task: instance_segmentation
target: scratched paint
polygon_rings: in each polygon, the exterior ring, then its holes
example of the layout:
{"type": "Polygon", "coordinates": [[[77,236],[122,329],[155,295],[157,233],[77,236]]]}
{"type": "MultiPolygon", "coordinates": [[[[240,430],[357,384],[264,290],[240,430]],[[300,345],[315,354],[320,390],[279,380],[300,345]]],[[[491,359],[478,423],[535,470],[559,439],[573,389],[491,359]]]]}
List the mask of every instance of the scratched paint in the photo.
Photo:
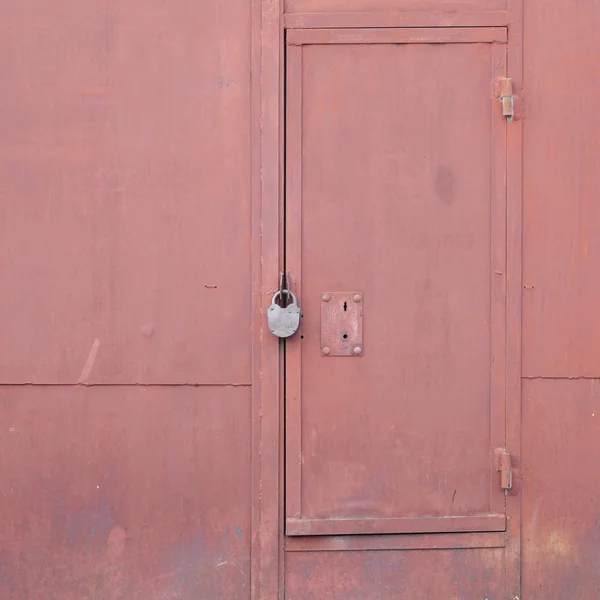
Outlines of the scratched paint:
{"type": "Polygon", "coordinates": [[[598,380],[565,380],[545,379],[526,382],[524,386],[524,417],[523,558],[523,597],[539,600],[550,597],[562,598],[567,594],[585,600],[597,598],[600,580],[596,566],[600,557],[600,537],[598,523],[597,499],[600,489],[597,478],[588,476],[593,471],[600,448],[600,426],[592,413],[599,409],[598,380]]]}
{"type": "Polygon", "coordinates": [[[250,420],[249,389],[244,387],[134,386],[10,386],[0,388],[0,452],[2,462],[0,538],[4,540],[2,555],[3,570],[0,596],[10,598],[59,598],[66,600],[123,600],[171,597],[186,600],[200,597],[221,600],[248,598],[250,541],[243,533],[250,529],[250,484],[246,464],[250,450],[249,427],[250,420]]]}
{"type": "Polygon", "coordinates": [[[0,100],[0,199],[2,207],[0,262],[2,289],[12,291],[0,296],[0,383],[248,384],[250,380],[250,266],[248,256],[250,237],[250,4],[241,0],[193,2],[82,0],[74,10],[69,0],[56,0],[50,12],[42,0],[21,4],[3,2],[0,76],[6,89],[0,100]]]}
{"type": "Polygon", "coordinates": [[[503,551],[499,549],[439,551],[414,552],[410,551],[394,552],[361,552],[289,553],[286,568],[286,583],[289,596],[295,600],[319,600],[326,598],[341,600],[361,600],[365,598],[379,598],[403,600],[418,598],[437,600],[462,600],[466,598],[494,600],[503,600],[503,551]]]}

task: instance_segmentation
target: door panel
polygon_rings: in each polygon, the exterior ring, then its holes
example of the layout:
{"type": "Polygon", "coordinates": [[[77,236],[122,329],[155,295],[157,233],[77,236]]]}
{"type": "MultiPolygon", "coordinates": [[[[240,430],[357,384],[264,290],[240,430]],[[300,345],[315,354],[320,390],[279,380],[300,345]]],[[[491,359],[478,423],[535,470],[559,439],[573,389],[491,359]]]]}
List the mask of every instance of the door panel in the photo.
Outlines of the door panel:
{"type": "Polygon", "coordinates": [[[497,600],[506,599],[504,593],[504,577],[505,557],[502,549],[463,549],[455,550],[412,551],[394,552],[385,551],[327,552],[299,552],[286,555],[285,576],[287,597],[296,600],[348,599],[407,600],[497,600]]]}
{"type": "MultiPolygon", "coordinates": [[[[505,382],[506,126],[499,104],[491,98],[492,80],[506,72],[505,29],[464,30],[355,30],[342,39],[336,31],[288,32],[286,166],[287,263],[304,311],[301,334],[287,341],[286,398],[286,531],[288,535],[470,531],[500,531],[505,529],[505,496],[494,468],[494,450],[505,445],[505,382]],[[356,356],[327,356],[321,332],[323,294],[360,295],[364,341],[356,356]]],[[[338,334],[349,335],[341,323],[338,334]]]]}

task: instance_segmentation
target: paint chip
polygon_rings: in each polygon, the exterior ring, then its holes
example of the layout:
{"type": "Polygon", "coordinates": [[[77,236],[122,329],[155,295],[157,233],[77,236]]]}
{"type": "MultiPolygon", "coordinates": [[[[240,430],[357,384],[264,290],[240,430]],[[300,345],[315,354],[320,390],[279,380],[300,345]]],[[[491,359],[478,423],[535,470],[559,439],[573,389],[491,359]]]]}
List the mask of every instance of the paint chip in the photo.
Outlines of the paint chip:
{"type": "Polygon", "coordinates": [[[87,380],[92,370],[95,363],[100,343],[100,339],[95,338],[93,342],[86,361],[80,376],[77,383],[83,383],[87,380]]]}

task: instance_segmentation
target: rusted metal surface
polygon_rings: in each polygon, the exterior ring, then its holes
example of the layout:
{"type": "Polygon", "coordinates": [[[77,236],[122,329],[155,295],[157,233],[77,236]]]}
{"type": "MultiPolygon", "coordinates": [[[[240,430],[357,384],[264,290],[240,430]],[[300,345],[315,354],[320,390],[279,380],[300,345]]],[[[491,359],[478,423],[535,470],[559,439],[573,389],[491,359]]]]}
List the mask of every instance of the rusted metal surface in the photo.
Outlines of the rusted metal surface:
{"type": "Polygon", "coordinates": [[[548,5],[537,1],[526,3],[525,36],[528,44],[526,71],[527,108],[525,129],[524,200],[524,266],[523,299],[524,312],[523,369],[526,377],[600,377],[600,345],[598,341],[600,329],[600,281],[598,277],[600,212],[598,193],[600,186],[600,144],[600,117],[595,99],[600,97],[600,86],[595,58],[600,47],[597,32],[600,21],[600,6],[594,1],[586,0],[575,5],[563,0],[548,5]],[[574,96],[563,91],[573,90],[574,96]]]}
{"type": "Polygon", "coordinates": [[[0,388],[0,542],[2,559],[0,597],[4,599],[116,600],[177,598],[183,600],[245,600],[249,597],[250,521],[250,478],[248,472],[250,445],[250,388],[169,386],[52,386],[34,387],[14,386],[0,388]]]}
{"type": "Polygon", "coordinates": [[[481,533],[463,533],[425,534],[373,535],[331,535],[294,537],[289,535],[285,540],[285,552],[320,552],[374,550],[395,550],[399,551],[410,550],[453,549],[494,548],[504,548],[506,544],[506,536],[505,532],[481,533]]]}
{"type": "Polygon", "coordinates": [[[287,535],[357,534],[448,531],[496,531],[505,529],[505,499],[491,454],[505,443],[506,177],[506,119],[490,91],[493,78],[506,75],[506,47],[479,41],[505,39],[494,28],[456,31],[419,30],[350,32],[303,30],[288,33],[287,189],[288,267],[292,275],[302,273],[298,283],[303,309],[302,337],[287,342],[287,462],[287,535]],[[337,322],[326,339],[321,333],[330,303],[342,305],[331,289],[364,290],[369,305],[365,320],[365,353],[358,361],[339,360],[328,345],[342,331],[337,322]],[[464,65],[459,77],[452,68],[455,64],[464,65]]]}
{"type": "MultiPolygon", "coordinates": [[[[600,371],[596,226],[600,221],[596,200],[599,131],[595,61],[600,14],[596,2],[527,2],[525,15],[527,112],[523,113],[520,0],[297,0],[208,2],[35,2],[3,4],[0,43],[0,219],[0,332],[0,384],[41,384],[0,387],[0,493],[2,565],[0,597],[73,599],[275,599],[284,593],[299,600],[372,598],[596,599],[598,590],[595,465],[600,371]],[[426,27],[446,27],[438,41],[461,42],[463,53],[445,67],[443,55],[433,69],[415,54],[413,66],[339,54],[331,71],[321,47],[290,63],[288,75],[303,78],[304,107],[288,89],[288,109],[303,116],[287,123],[289,139],[306,134],[302,170],[295,149],[288,153],[288,214],[306,229],[288,229],[288,257],[304,264],[291,278],[311,315],[319,315],[322,290],[361,289],[368,295],[364,357],[351,363],[370,388],[321,352],[319,319],[307,317],[305,337],[288,345],[288,490],[289,531],[343,534],[282,538],[283,478],[279,342],[264,332],[267,310],[282,263],[283,5],[287,27],[310,30],[289,41],[355,44],[362,28],[397,29],[368,38],[411,47],[426,27]],[[373,170],[381,186],[367,178],[363,198],[386,198],[399,182],[419,200],[430,197],[414,186],[419,172],[405,162],[439,139],[438,164],[452,144],[454,184],[441,180],[438,207],[425,219],[442,234],[450,209],[462,215],[461,227],[476,231],[489,216],[492,255],[474,238],[465,259],[421,232],[421,248],[439,250],[436,275],[475,291],[465,298],[453,288],[430,304],[424,287],[417,320],[405,304],[382,326],[389,302],[418,295],[416,276],[433,267],[433,257],[412,258],[415,215],[406,215],[413,232],[392,231],[388,214],[371,227],[351,189],[344,195],[361,232],[344,211],[326,212],[340,194],[318,188],[319,160],[342,188],[350,177],[340,168],[350,150],[364,152],[351,175],[373,170]],[[472,102],[496,74],[479,72],[483,42],[504,39],[509,22],[510,67],[515,113],[504,144],[493,142],[491,157],[472,132],[485,121],[472,102]],[[435,531],[436,511],[454,523],[470,510],[459,490],[504,518],[502,488],[506,488],[507,532],[348,535],[382,531],[417,511],[418,529],[435,531]],[[488,382],[480,365],[482,340],[475,337],[432,355],[436,329],[444,330],[453,299],[490,328],[488,382]],[[467,209],[469,197],[487,198],[483,185],[508,193],[507,207],[492,203],[490,215],[467,209]],[[520,295],[524,300],[523,460],[520,447],[520,295]],[[444,401],[406,413],[409,398],[424,396],[413,372],[444,401]],[[525,117],[524,250],[521,255],[520,136],[525,117]],[[490,258],[491,294],[485,299],[475,279],[480,257],[490,258]],[[409,355],[397,352],[410,318],[419,326],[409,355]],[[510,454],[510,465],[478,460],[491,447],[510,454]],[[396,112],[419,129],[418,133],[390,131],[396,112]],[[334,242],[332,258],[322,261],[321,229],[334,242]],[[360,262],[393,270],[393,277],[360,271],[360,262]],[[438,384],[451,373],[463,379],[469,390],[438,384]],[[521,496],[523,500],[523,590],[519,565],[521,496]],[[349,144],[354,120],[366,137],[349,144]],[[488,302],[495,317],[486,321],[480,307],[488,302]],[[433,452],[427,438],[452,452],[433,452]],[[482,435],[484,421],[493,424],[489,440],[482,435]],[[381,69],[392,87],[381,89],[381,69]],[[402,86],[388,75],[402,71],[402,86]],[[91,387],[95,384],[165,384],[91,387]],[[422,136],[434,114],[431,136],[422,136]],[[480,454],[458,452],[478,445],[480,454]],[[250,66],[256,83],[250,97],[250,66]]],[[[495,66],[507,59],[501,42],[490,55],[495,66]]],[[[507,123],[491,116],[494,141],[507,123]]],[[[460,330],[480,331],[466,320],[460,330]]]]}
{"type": "Polygon", "coordinates": [[[320,340],[321,351],[324,356],[361,356],[363,352],[363,309],[364,301],[363,294],[355,292],[346,293],[342,292],[326,292],[321,295],[321,304],[320,325],[321,329],[320,340]]]}
{"type": "Polygon", "coordinates": [[[211,2],[126,0],[122,2],[82,0],[75,9],[68,0],[21,2],[2,1],[0,43],[2,91],[0,98],[0,198],[2,209],[0,264],[3,292],[0,296],[0,383],[250,383],[250,374],[250,112],[250,7],[244,1],[211,2]]]}
{"type": "MultiPolygon", "coordinates": [[[[0,387],[0,509],[1,597],[12,600],[247,599],[250,595],[250,546],[258,539],[251,495],[260,487],[251,475],[257,402],[251,404],[252,348],[250,80],[251,3],[232,0],[225,2],[83,0],[79,2],[33,0],[25,3],[0,2],[0,131],[0,382],[14,385],[0,387]]],[[[253,309],[261,324],[265,312],[253,309]]]]}
{"type": "Polygon", "coordinates": [[[598,526],[598,498],[600,494],[600,479],[596,476],[600,443],[600,381],[595,379],[570,381],[566,380],[545,379],[524,382],[523,398],[523,598],[529,600],[557,599],[570,597],[585,600],[596,600],[600,586],[600,573],[597,567],[600,560],[600,530],[598,526]]]}
{"type": "Polygon", "coordinates": [[[599,159],[600,120],[595,99],[600,93],[596,60],[600,47],[597,31],[600,23],[600,4],[587,0],[576,4],[562,0],[550,4],[535,0],[525,2],[525,65],[524,188],[523,375],[523,511],[523,600],[567,597],[588,600],[598,598],[600,549],[597,500],[600,495],[600,483],[596,475],[600,438],[600,347],[598,343],[600,290],[599,280],[600,250],[597,231],[600,226],[600,211],[597,199],[600,186],[599,159]],[[562,91],[555,91],[558,81],[562,91]]]}
{"type": "Polygon", "coordinates": [[[388,552],[295,552],[286,554],[286,588],[290,598],[297,600],[320,600],[333,597],[337,600],[359,600],[363,598],[389,600],[437,599],[450,600],[474,599],[504,600],[503,549],[478,549],[474,550],[439,550],[388,552]]]}

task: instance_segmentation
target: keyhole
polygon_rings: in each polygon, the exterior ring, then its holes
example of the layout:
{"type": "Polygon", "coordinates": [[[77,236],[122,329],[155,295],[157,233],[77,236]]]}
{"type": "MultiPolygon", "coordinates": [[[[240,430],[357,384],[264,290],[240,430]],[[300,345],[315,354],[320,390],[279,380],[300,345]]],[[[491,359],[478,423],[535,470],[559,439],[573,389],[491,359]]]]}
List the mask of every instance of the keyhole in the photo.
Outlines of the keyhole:
{"type": "Polygon", "coordinates": [[[343,307],[344,312],[348,311],[347,310],[347,302],[344,302],[343,307]]]}

